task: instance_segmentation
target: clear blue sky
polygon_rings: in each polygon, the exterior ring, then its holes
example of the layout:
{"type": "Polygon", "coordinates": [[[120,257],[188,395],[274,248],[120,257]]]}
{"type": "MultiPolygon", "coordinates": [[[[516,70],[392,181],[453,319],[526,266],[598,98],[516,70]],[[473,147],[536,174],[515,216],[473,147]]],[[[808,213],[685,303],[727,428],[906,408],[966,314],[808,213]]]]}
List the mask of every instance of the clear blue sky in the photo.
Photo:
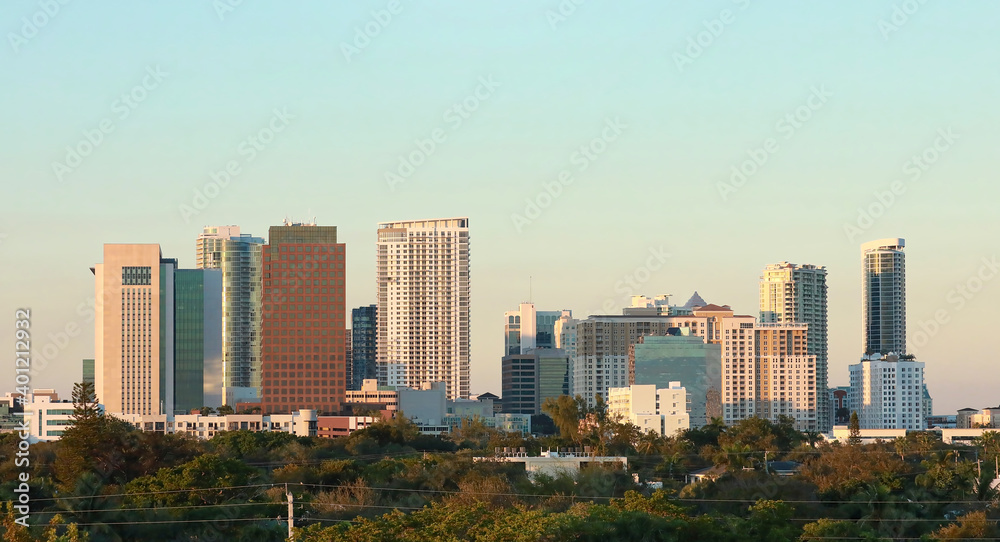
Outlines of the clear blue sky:
{"type": "MultiPolygon", "coordinates": [[[[1000,54],[995,31],[1000,5],[987,1],[906,3],[877,2],[581,2],[543,2],[268,2],[245,0],[229,12],[204,2],[70,2],[50,17],[35,0],[0,3],[0,87],[3,97],[0,303],[12,331],[14,308],[32,307],[37,353],[52,341],[47,334],[80,327],[31,383],[67,392],[80,373],[80,359],[93,355],[93,324],[77,308],[93,296],[92,267],[106,242],[155,242],[184,266],[193,266],[194,242],[203,225],[237,224],[258,236],[287,216],[337,226],[348,247],[348,306],[374,303],[375,226],[378,221],[469,215],[473,264],[473,392],[499,391],[503,314],[528,296],[528,276],[533,276],[533,300],[540,309],[572,309],[579,315],[628,304],[619,281],[634,272],[646,280],[637,293],[672,293],[681,303],[696,289],[706,299],[751,315],[757,312],[757,281],[763,265],[784,260],[828,266],[830,290],[830,385],[847,384],[847,365],[860,355],[860,243],[882,237],[906,237],[910,337],[939,310],[948,320],[919,350],[938,414],[999,404],[995,332],[1000,280],[986,282],[960,306],[950,292],[980,271],[981,259],[1000,255],[996,213],[1000,190],[991,179],[999,143],[1000,54]],[[851,237],[843,229],[896,180],[903,189],[884,213],[851,237]],[[566,170],[571,182],[528,224],[511,220],[566,170]],[[410,176],[390,187],[385,174],[435,134],[435,148],[410,176]],[[196,207],[195,195],[233,160],[240,174],[196,207]],[[100,143],[75,165],[66,167],[67,146],[85,148],[104,127],[100,143]],[[755,155],[763,165],[736,186],[731,171],[755,155]],[[660,247],[671,255],[663,266],[646,274],[647,255],[660,247]],[[917,175],[908,160],[926,150],[934,161],[917,175]],[[270,126],[282,129],[264,144],[247,140],[270,126]],[[573,155],[592,143],[601,153],[573,155]],[[453,111],[465,99],[476,111],[453,111]],[[367,25],[374,38],[357,39],[367,25]],[[949,128],[958,139],[940,138],[949,128]]],[[[12,332],[0,333],[0,350],[13,351],[12,332]]]]}

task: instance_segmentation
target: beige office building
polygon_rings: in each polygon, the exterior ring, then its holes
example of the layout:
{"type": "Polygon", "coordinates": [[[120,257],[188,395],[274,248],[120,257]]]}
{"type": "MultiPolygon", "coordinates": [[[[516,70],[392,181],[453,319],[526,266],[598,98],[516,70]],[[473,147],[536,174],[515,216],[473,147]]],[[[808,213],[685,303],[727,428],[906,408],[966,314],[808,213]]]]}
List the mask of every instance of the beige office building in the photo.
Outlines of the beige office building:
{"type": "Polygon", "coordinates": [[[444,382],[448,399],[468,398],[470,383],[470,259],[468,218],[437,219],[379,223],[377,234],[377,365],[379,382],[386,385],[418,388],[424,382],[444,382]]]}
{"type": "Polygon", "coordinates": [[[176,269],[176,260],[163,260],[158,244],[105,244],[103,262],[94,266],[96,300],[95,339],[95,391],[99,402],[107,412],[144,415],[173,414],[173,342],[163,337],[173,337],[173,303],[164,303],[164,299],[173,299],[173,274],[176,269]]]}

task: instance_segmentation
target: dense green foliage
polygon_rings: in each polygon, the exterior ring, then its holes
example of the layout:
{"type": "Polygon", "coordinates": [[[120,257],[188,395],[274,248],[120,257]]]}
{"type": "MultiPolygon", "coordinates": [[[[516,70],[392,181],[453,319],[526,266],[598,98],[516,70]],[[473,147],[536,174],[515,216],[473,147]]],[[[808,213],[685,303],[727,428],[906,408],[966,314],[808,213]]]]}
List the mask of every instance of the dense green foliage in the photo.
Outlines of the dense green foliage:
{"type": "MultiPolygon", "coordinates": [[[[77,424],[59,441],[31,446],[31,528],[17,527],[13,510],[4,508],[3,541],[206,540],[283,541],[287,536],[287,493],[293,495],[298,542],[341,541],[531,540],[774,541],[847,539],[862,540],[949,540],[997,537],[998,493],[994,483],[1000,436],[991,432],[970,447],[944,445],[931,433],[914,433],[890,443],[829,445],[816,435],[795,431],[790,420],[773,423],[754,417],[727,428],[719,420],[673,437],[658,437],[608,417],[601,403],[595,409],[569,397],[545,405],[560,436],[526,437],[501,433],[472,420],[445,437],[424,435],[405,419],[390,419],[338,439],[301,438],[283,433],[225,432],[208,441],[138,431],[83,407],[77,414],[77,424]],[[628,469],[592,466],[573,474],[527,476],[521,464],[473,459],[491,455],[496,447],[525,447],[531,454],[566,446],[590,446],[599,453],[627,456],[628,469]],[[778,476],[770,465],[775,460],[798,462],[803,466],[795,476],[778,476]],[[714,465],[717,479],[688,484],[688,475],[714,465]],[[663,483],[654,491],[647,481],[663,483]]],[[[12,461],[18,435],[0,434],[0,500],[13,500],[17,469],[12,461]]],[[[73,393],[83,399],[93,392],[83,387],[73,393]]]]}

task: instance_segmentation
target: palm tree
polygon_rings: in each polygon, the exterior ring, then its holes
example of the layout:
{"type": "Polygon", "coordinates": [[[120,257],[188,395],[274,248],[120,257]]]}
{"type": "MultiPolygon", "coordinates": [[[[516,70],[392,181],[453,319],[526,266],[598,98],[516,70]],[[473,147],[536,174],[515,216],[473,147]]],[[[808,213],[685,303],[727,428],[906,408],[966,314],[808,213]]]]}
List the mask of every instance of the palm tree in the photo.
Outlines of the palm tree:
{"type": "Polygon", "coordinates": [[[656,452],[660,446],[661,442],[661,438],[660,435],[653,431],[649,431],[640,436],[636,445],[636,450],[643,455],[650,455],[656,452]]]}
{"type": "Polygon", "coordinates": [[[913,447],[911,441],[905,437],[897,437],[894,441],[894,446],[897,453],[899,454],[902,461],[905,461],[905,455],[911,451],[913,447]]]}

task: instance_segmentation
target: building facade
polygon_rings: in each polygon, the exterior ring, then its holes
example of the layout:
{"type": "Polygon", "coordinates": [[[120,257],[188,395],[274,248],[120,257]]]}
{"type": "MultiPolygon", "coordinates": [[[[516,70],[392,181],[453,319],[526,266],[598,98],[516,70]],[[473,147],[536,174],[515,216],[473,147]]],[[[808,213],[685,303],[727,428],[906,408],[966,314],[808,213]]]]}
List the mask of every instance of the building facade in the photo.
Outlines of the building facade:
{"type": "Polygon", "coordinates": [[[722,418],[721,391],[722,386],[721,371],[721,345],[705,343],[704,338],[683,333],[691,328],[671,328],[664,336],[643,336],[630,350],[629,361],[630,383],[634,385],[651,385],[661,388],[670,387],[670,382],[679,382],[686,389],[687,403],[686,409],[691,427],[700,428],[709,423],[712,418],[722,418]]]}
{"type": "MultiPolygon", "coordinates": [[[[56,392],[52,389],[35,389],[24,398],[23,409],[24,420],[28,425],[28,439],[29,443],[54,441],[59,439],[67,429],[73,425],[74,404],[67,400],[60,400],[56,392]]],[[[95,405],[101,410],[101,405],[95,405]]]]}
{"type": "Polygon", "coordinates": [[[222,335],[222,404],[233,405],[241,401],[255,402],[260,400],[261,380],[262,268],[264,238],[241,233],[239,226],[210,226],[205,228],[196,240],[196,268],[201,269],[219,269],[222,275],[222,310],[223,314],[222,335]]]}
{"type": "Polygon", "coordinates": [[[571,316],[563,315],[553,324],[554,344],[554,348],[564,351],[571,361],[576,356],[577,346],[577,325],[579,321],[571,316]]]}
{"type": "MultiPolygon", "coordinates": [[[[786,262],[769,265],[765,268],[760,279],[760,323],[808,323],[807,353],[816,357],[815,372],[816,390],[826,390],[828,385],[828,338],[827,270],[822,266],[793,264],[786,262]]],[[[832,427],[832,414],[828,394],[820,393],[817,399],[816,409],[821,431],[829,431],[832,427]]]]}
{"type": "Polygon", "coordinates": [[[161,415],[157,416],[127,415],[113,413],[108,414],[128,423],[140,431],[186,435],[203,440],[211,439],[218,434],[227,431],[282,432],[304,437],[317,436],[317,415],[315,411],[303,410],[287,414],[273,414],[269,415],[255,414],[214,415],[204,416],[197,414],[161,415]]]}
{"type": "Polygon", "coordinates": [[[345,363],[345,274],[346,246],[337,242],[337,227],[311,224],[294,224],[286,222],[283,226],[274,226],[269,229],[268,244],[263,247],[262,378],[261,408],[264,414],[281,414],[304,410],[314,410],[320,413],[338,412],[344,401],[346,388],[345,363]]]}
{"type": "Polygon", "coordinates": [[[94,384],[98,401],[111,412],[144,415],[170,414],[201,406],[218,406],[221,366],[222,286],[221,273],[217,270],[179,270],[175,259],[163,259],[158,244],[106,244],[103,262],[92,268],[95,278],[95,328],[94,384]]]}
{"type": "Polygon", "coordinates": [[[828,419],[821,420],[818,405],[820,396],[828,398],[826,385],[821,388],[822,393],[818,393],[817,382],[816,356],[808,354],[808,324],[777,323],[771,324],[757,323],[754,328],[756,353],[755,362],[758,373],[754,386],[760,389],[756,410],[757,416],[775,422],[784,416],[792,418],[796,429],[802,431],[823,431],[828,424],[828,419]]]}
{"type": "Polygon", "coordinates": [[[577,353],[571,360],[570,383],[573,395],[582,395],[592,407],[598,394],[607,401],[608,388],[629,386],[629,356],[632,346],[639,342],[640,337],[655,335],[667,335],[672,328],[684,330],[688,334],[712,342],[709,338],[718,334],[719,319],[712,314],[707,313],[702,315],[669,316],[632,314],[592,316],[577,323],[577,353]]]}
{"type": "Polygon", "coordinates": [[[217,407],[222,405],[223,362],[223,279],[221,271],[210,269],[195,270],[177,269],[174,274],[174,413],[186,413],[202,406],[217,407]]]}
{"type": "Polygon", "coordinates": [[[382,384],[416,387],[425,382],[444,382],[448,398],[468,398],[470,382],[470,258],[468,218],[440,219],[379,223],[377,234],[377,317],[378,325],[377,358],[378,378],[382,384]]]}
{"type": "Polygon", "coordinates": [[[365,380],[377,378],[376,362],[377,350],[377,304],[352,309],[352,380],[349,389],[360,390],[365,380]]]}
{"type": "Polygon", "coordinates": [[[862,245],[862,281],[863,353],[868,354],[906,354],[905,256],[903,250],[905,246],[905,240],[901,238],[889,238],[869,242],[862,245]]]}
{"type": "Polygon", "coordinates": [[[82,377],[81,382],[95,384],[95,359],[82,359],[82,377]]]}
{"type": "Polygon", "coordinates": [[[553,398],[569,394],[569,358],[563,351],[556,349],[535,349],[525,354],[509,355],[502,358],[501,367],[503,413],[538,415],[542,413],[542,406],[546,399],[553,398]]]}
{"type": "Polygon", "coordinates": [[[667,388],[658,388],[654,385],[635,385],[609,389],[608,414],[614,418],[634,424],[644,432],[653,431],[662,436],[670,436],[690,428],[690,418],[687,411],[687,392],[680,382],[670,382],[667,388]]]}
{"type": "Polygon", "coordinates": [[[164,260],[158,244],[105,244],[103,262],[94,266],[96,304],[95,313],[95,391],[98,399],[109,411],[140,414],[173,413],[173,341],[167,339],[173,336],[173,273],[176,268],[176,260],[164,260]]]}
{"type": "Polygon", "coordinates": [[[505,343],[505,355],[511,355],[524,354],[536,348],[549,349],[556,348],[555,324],[563,318],[572,319],[572,312],[568,310],[556,311],[536,311],[533,303],[521,303],[517,311],[508,311],[504,313],[505,325],[504,339],[505,343]]]}
{"type": "Polygon", "coordinates": [[[861,362],[850,366],[850,378],[849,407],[852,412],[857,412],[861,429],[900,429],[921,430],[926,428],[923,393],[924,385],[924,363],[900,357],[894,354],[887,355],[871,354],[862,357],[861,362]]]}

